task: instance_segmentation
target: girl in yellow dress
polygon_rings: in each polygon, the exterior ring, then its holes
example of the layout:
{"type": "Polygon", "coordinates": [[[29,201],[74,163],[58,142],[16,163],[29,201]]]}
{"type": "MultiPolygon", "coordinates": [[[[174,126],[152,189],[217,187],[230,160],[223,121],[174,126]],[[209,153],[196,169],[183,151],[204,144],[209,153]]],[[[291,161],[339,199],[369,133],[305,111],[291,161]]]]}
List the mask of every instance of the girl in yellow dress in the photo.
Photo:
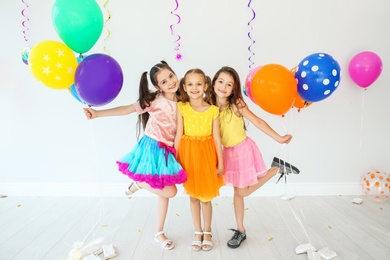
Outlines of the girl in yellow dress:
{"type": "Polygon", "coordinates": [[[182,98],[182,102],[178,102],[177,116],[177,131],[175,139],[175,147],[178,152],[178,160],[181,164],[187,173],[187,180],[184,184],[185,191],[190,197],[190,203],[195,232],[195,237],[191,246],[194,251],[202,250],[207,251],[211,250],[213,245],[211,231],[212,209],[211,201],[214,197],[219,196],[219,188],[224,185],[222,175],[224,171],[219,123],[219,108],[208,103],[211,84],[211,80],[201,69],[193,69],[188,71],[180,82],[180,90],[182,98]],[[203,227],[202,229],[201,212],[203,217],[203,227]]]}

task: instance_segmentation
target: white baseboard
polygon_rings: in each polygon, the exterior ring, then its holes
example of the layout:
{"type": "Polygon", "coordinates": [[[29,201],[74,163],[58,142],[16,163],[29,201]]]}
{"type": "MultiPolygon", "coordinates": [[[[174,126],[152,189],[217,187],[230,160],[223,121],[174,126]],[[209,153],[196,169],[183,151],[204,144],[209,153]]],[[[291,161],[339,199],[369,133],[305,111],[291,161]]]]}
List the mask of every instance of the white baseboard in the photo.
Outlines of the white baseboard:
{"type": "MultiPolygon", "coordinates": [[[[101,196],[105,197],[120,196],[124,196],[125,187],[129,184],[105,184],[91,183],[87,184],[77,183],[0,183],[0,195],[13,196],[101,196]]],[[[283,183],[275,184],[268,183],[250,195],[262,197],[269,196],[281,196],[285,195],[306,196],[344,195],[363,195],[364,193],[361,187],[361,183],[293,183],[285,184],[283,183]]],[[[225,186],[220,189],[220,196],[233,196],[233,188],[225,186]]],[[[137,192],[137,196],[155,196],[144,190],[137,192]]],[[[186,196],[183,191],[183,187],[179,184],[177,196],[186,196]]]]}

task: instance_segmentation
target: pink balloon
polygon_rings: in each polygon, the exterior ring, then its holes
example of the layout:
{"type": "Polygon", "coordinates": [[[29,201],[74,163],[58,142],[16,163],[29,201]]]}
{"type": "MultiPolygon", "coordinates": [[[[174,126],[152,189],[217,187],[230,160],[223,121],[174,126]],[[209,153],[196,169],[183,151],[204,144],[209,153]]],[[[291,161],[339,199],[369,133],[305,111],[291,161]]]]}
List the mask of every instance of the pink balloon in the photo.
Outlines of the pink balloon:
{"type": "Polygon", "coordinates": [[[359,86],[363,88],[367,88],[369,86],[374,83],[381,73],[383,65],[380,57],[376,53],[368,51],[359,53],[353,57],[349,64],[348,71],[349,69],[349,74],[352,80],[359,86]]]}
{"type": "Polygon", "coordinates": [[[253,101],[256,105],[256,103],[253,97],[251,88],[252,86],[252,80],[257,71],[263,66],[259,66],[251,70],[247,76],[245,82],[245,87],[247,96],[251,99],[252,103],[253,101]]]}

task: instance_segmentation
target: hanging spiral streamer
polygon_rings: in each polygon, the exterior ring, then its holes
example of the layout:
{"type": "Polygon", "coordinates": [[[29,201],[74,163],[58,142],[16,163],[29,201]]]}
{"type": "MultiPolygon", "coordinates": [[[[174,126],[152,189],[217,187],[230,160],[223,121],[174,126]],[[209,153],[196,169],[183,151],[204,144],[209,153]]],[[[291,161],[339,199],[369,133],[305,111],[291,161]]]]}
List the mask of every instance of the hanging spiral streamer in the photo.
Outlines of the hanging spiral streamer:
{"type": "Polygon", "coordinates": [[[105,10],[107,11],[108,17],[105,21],[105,27],[107,31],[107,34],[104,40],[105,45],[104,46],[104,50],[109,56],[110,54],[107,50],[106,45],[107,47],[107,40],[111,33],[107,26],[106,26],[108,21],[111,19],[111,15],[109,11],[106,7],[106,6],[109,1],[110,0],[106,0],[103,6],[104,6],[105,10]]]}
{"type": "Polygon", "coordinates": [[[182,59],[182,56],[179,51],[181,46],[179,42],[181,38],[181,36],[175,33],[174,32],[173,27],[174,25],[178,25],[181,21],[181,17],[177,14],[175,13],[179,6],[178,0],[175,0],[176,5],[175,9],[170,12],[173,15],[177,17],[177,23],[173,24],[170,25],[170,27],[171,35],[175,35],[177,37],[175,41],[175,45],[174,50],[177,52],[175,57],[177,61],[182,59]]]}
{"type": "Polygon", "coordinates": [[[254,10],[251,6],[251,4],[252,0],[249,0],[248,5],[249,8],[251,9],[253,16],[249,22],[247,23],[250,28],[250,30],[247,35],[249,36],[247,37],[251,40],[251,44],[248,47],[248,51],[251,53],[248,59],[249,63],[249,70],[251,70],[254,63],[252,60],[253,56],[255,56],[255,54],[252,50],[252,46],[255,44],[255,40],[251,37],[251,33],[253,30],[253,26],[252,28],[251,22],[255,19],[256,15],[255,11],[254,10]]]}
{"type": "Polygon", "coordinates": [[[21,12],[21,13],[24,18],[23,22],[22,23],[23,28],[24,26],[23,35],[24,39],[27,43],[28,39],[27,36],[27,32],[29,29],[26,25],[27,21],[28,23],[30,19],[25,15],[26,9],[30,7],[29,6],[25,1],[26,0],[22,0],[22,2],[25,6],[21,12]]]}
{"type": "MultiPolygon", "coordinates": [[[[22,0],[22,2],[25,6],[26,7],[22,9],[21,13],[24,18],[24,19],[21,24],[24,27],[23,32],[23,37],[26,43],[27,41],[28,43],[27,32],[29,29],[27,25],[26,25],[29,20],[30,20],[26,15],[26,9],[29,7],[25,0],[22,0]]],[[[31,50],[29,47],[24,47],[21,52],[21,58],[24,63],[24,64],[28,65],[28,57],[31,50]]]]}

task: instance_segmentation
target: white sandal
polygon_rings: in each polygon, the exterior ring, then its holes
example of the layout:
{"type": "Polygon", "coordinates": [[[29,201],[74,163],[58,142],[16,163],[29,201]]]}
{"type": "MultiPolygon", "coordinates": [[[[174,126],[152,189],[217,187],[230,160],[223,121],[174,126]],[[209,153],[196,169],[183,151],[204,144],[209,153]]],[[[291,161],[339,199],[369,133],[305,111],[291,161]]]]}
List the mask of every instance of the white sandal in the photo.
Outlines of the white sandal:
{"type": "Polygon", "coordinates": [[[172,240],[168,239],[168,238],[163,241],[161,241],[157,238],[161,235],[164,235],[164,231],[161,231],[154,234],[154,236],[156,241],[160,243],[163,249],[169,250],[173,249],[175,245],[174,244],[172,240]]]}
{"type": "Polygon", "coordinates": [[[194,235],[202,235],[201,240],[193,240],[191,244],[191,247],[193,251],[197,252],[201,250],[202,248],[203,232],[196,231],[195,230],[194,235]]]}
{"type": "Polygon", "coordinates": [[[136,182],[132,182],[128,188],[126,189],[125,193],[127,196],[131,196],[132,195],[137,191],[143,188],[139,187],[137,183],[136,182]],[[135,191],[131,191],[131,189],[133,185],[138,189],[135,191]]]}
{"type": "MultiPolygon", "coordinates": [[[[213,247],[213,242],[208,240],[203,239],[201,249],[204,251],[210,251],[213,247]]],[[[204,231],[203,234],[206,235],[210,235],[212,238],[212,232],[210,232],[204,231]]]]}

